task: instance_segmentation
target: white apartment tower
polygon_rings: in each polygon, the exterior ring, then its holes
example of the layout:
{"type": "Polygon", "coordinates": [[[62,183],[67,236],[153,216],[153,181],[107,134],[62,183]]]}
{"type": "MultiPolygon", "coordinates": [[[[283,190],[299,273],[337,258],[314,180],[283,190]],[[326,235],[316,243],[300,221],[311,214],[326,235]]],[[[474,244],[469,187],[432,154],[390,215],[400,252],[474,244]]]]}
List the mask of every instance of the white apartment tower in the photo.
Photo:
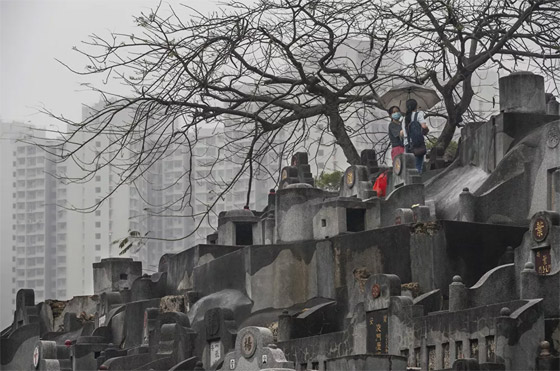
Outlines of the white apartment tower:
{"type": "Polygon", "coordinates": [[[57,226],[65,217],[64,212],[57,214],[56,203],[58,188],[56,179],[51,176],[56,170],[54,156],[48,154],[28,142],[34,137],[44,137],[43,132],[19,124],[2,124],[3,137],[2,150],[2,168],[13,170],[9,172],[3,172],[2,211],[2,218],[11,218],[10,222],[5,224],[11,227],[10,233],[5,233],[6,228],[2,228],[2,291],[3,295],[2,318],[3,323],[10,317],[15,303],[15,291],[21,288],[34,288],[36,301],[55,297],[66,296],[66,283],[57,279],[66,271],[66,246],[60,243],[57,226]],[[6,294],[11,296],[11,299],[5,299],[6,294]],[[10,268],[5,262],[12,263],[10,268]],[[7,277],[7,273],[11,273],[11,277],[7,277]]]}

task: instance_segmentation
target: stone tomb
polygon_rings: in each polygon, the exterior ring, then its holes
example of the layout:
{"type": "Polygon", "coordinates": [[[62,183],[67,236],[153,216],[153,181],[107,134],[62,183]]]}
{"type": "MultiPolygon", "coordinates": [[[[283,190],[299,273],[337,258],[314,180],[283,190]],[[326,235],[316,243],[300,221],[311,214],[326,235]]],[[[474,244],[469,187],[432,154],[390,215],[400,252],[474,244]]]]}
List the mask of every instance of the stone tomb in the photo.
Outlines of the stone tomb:
{"type": "Polygon", "coordinates": [[[204,316],[204,325],[205,343],[203,351],[203,364],[207,370],[214,370],[221,366],[227,351],[234,348],[236,336],[237,328],[232,310],[221,308],[214,308],[207,311],[204,316]]]}
{"type": "Polygon", "coordinates": [[[287,166],[282,169],[281,174],[281,180],[280,184],[279,189],[283,189],[290,184],[301,183],[305,183],[314,186],[314,180],[308,162],[308,157],[307,153],[303,152],[299,152],[294,154],[291,160],[291,166],[287,166]]]}
{"type": "Polygon", "coordinates": [[[366,327],[367,331],[366,344],[367,353],[379,355],[384,355],[389,354],[388,309],[390,305],[390,300],[391,296],[399,296],[401,292],[401,282],[398,276],[389,274],[383,275],[378,274],[370,277],[366,282],[364,294],[364,306],[366,313],[366,327]]]}
{"type": "Polygon", "coordinates": [[[538,212],[532,217],[529,230],[525,235],[522,245],[515,249],[515,262],[516,278],[520,286],[520,299],[532,299],[543,298],[543,303],[545,322],[545,340],[550,343],[550,352],[557,357],[560,355],[560,293],[557,289],[560,285],[560,213],[546,211],[538,212]]]}
{"type": "Polygon", "coordinates": [[[138,278],[142,276],[142,263],[138,261],[134,261],[130,258],[107,258],[93,264],[94,286],[94,294],[98,295],[105,292],[119,291],[125,288],[129,289],[132,287],[132,283],[138,278]]]}
{"type": "Polygon", "coordinates": [[[395,157],[391,179],[387,191],[389,194],[389,191],[404,185],[417,184],[422,182],[421,177],[418,172],[415,166],[415,155],[408,153],[403,153],[395,157]]]}
{"type": "Polygon", "coordinates": [[[317,214],[313,218],[313,225],[314,239],[322,239],[335,236],[342,233],[349,232],[360,232],[366,230],[366,209],[375,206],[371,203],[364,203],[361,199],[353,197],[339,197],[328,199],[325,201],[317,214]]]}
{"type": "Polygon", "coordinates": [[[358,165],[354,165],[347,168],[343,176],[339,193],[340,197],[356,197],[360,199],[367,199],[375,196],[376,194],[373,190],[374,180],[370,179],[370,174],[366,166],[358,165]]]}
{"type": "Polygon", "coordinates": [[[246,327],[238,332],[234,350],[226,355],[223,366],[221,370],[253,371],[258,370],[272,370],[295,371],[293,362],[287,361],[282,350],[278,348],[273,342],[273,334],[269,329],[261,327],[246,327]]]}
{"type": "Polygon", "coordinates": [[[218,245],[238,246],[253,245],[259,239],[258,226],[259,218],[255,216],[251,210],[247,209],[240,210],[233,210],[225,212],[219,216],[218,235],[218,245]]]}

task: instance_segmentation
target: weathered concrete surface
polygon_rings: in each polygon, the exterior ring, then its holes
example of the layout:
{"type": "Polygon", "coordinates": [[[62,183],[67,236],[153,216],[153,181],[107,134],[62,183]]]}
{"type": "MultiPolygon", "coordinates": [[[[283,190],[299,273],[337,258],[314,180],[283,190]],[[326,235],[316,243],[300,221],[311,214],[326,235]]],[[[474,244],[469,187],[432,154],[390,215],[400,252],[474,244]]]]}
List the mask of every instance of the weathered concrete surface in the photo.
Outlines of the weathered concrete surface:
{"type": "Polygon", "coordinates": [[[436,176],[426,182],[425,187],[426,192],[425,196],[426,200],[435,200],[436,214],[437,219],[452,220],[456,219],[459,211],[459,196],[464,188],[468,188],[472,191],[476,190],[480,185],[489,175],[478,167],[470,165],[462,166],[457,161],[436,176]]]}
{"type": "Polygon", "coordinates": [[[164,254],[160,260],[160,267],[167,272],[166,289],[167,294],[184,294],[193,288],[192,275],[195,266],[207,263],[219,257],[244,248],[239,246],[203,245],[196,245],[191,248],[176,254],[164,254]]]}
{"type": "Polygon", "coordinates": [[[2,338],[0,345],[0,364],[2,370],[29,370],[33,368],[32,363],[32,357],[35,346],[39,338],[39,323],[21,326],[17,329],[7,338],[2,338]]]}
{"type": "Polygon", "coordinates": [[[320,189],[314,188],[286,188],[281,189],[277,192],[276,215],[276,226],[275,243],[291,242],[298,241],[313,240],[313,219],[315,215],[319,210],[321,203],[329,194],[320,189]]]}
{"type": "Polygon", "coordinates": [[[460,275],[467,286],[472,286],[489,270],[497,266],[502,256],[506,251],[508,246],[518,246],[522,240],[523,236],[527,229],[523,227],[484,224],[453,221],[441,221],[434,223],[418,224],[411,237],[410,247],[412,279],[410,281],[418,282],[423,292],[440,288],[447,297],[447,288],[453,276],[460,275]]]}
{"type": "Polygon", "coordinates": [[[546,105],[544,83],[544,79],[541,75],[536,75],[530,72],[521,71],[512,73],[499,79],[499,92],[500,110],[507,112],[542,113],[546,113],[546,105]]]}
{"type": "Polygon", "coordinates": [[[326,362],[326,366],[328,370],[349,371],[358,371],[369,370],[373,371],[390,370],[400,370],[404,371],[407,370],[407,361],[404,357],[392,355],[388,356],[376,355],[377,356],[369,355],[355,355],[351,356],[343,357],[336,359],[331,359],[326,362]]]}

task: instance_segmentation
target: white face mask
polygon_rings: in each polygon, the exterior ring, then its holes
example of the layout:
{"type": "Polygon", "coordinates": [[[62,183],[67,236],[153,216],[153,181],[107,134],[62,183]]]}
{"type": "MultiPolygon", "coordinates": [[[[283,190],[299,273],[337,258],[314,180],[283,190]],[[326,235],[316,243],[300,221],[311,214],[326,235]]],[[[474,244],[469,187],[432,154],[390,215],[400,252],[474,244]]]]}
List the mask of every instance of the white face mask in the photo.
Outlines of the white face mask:
{"type": "Polygon", "coordinates": [[[392,119],[396,120],[397,122],[402,116],[400,112],[396,112],[391,115],[392,119]]]}

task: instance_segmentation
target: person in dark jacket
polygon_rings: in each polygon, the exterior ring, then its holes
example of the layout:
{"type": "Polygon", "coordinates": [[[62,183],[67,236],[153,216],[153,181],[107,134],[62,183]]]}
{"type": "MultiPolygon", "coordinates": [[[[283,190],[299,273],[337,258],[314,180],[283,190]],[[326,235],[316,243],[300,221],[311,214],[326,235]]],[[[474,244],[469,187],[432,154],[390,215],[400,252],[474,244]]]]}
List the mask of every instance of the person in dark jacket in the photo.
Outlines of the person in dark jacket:
{"type": "Polygon", "coordinates": [[[391,150],[391,157],[393,161],[396,156],[405,152],[404,141],[404,132],[402,129],[401,119],[402,115],[400,111],[400,108],[396,106],[392,106],[388,111],[391,120],[388,127],[388,134],[392,149],[391,150]]]}
{"type": "MultiPolygon", "coordinates": [[[[421,126],[423,135],[426,135],[429,131],[425,118],[425,115],[423,111],[419,111],[417,101],[413,99],[409,99],[406,103],[405,126],[404,135],[406,144],[404,145],[409,144],[408,132],[408,128],[411,122],[415,120],[419,122],[421,126]]],[[[421,174],[423,169],[424,155],[417,155],[415,163],[417,171],[421,174]]]]}

